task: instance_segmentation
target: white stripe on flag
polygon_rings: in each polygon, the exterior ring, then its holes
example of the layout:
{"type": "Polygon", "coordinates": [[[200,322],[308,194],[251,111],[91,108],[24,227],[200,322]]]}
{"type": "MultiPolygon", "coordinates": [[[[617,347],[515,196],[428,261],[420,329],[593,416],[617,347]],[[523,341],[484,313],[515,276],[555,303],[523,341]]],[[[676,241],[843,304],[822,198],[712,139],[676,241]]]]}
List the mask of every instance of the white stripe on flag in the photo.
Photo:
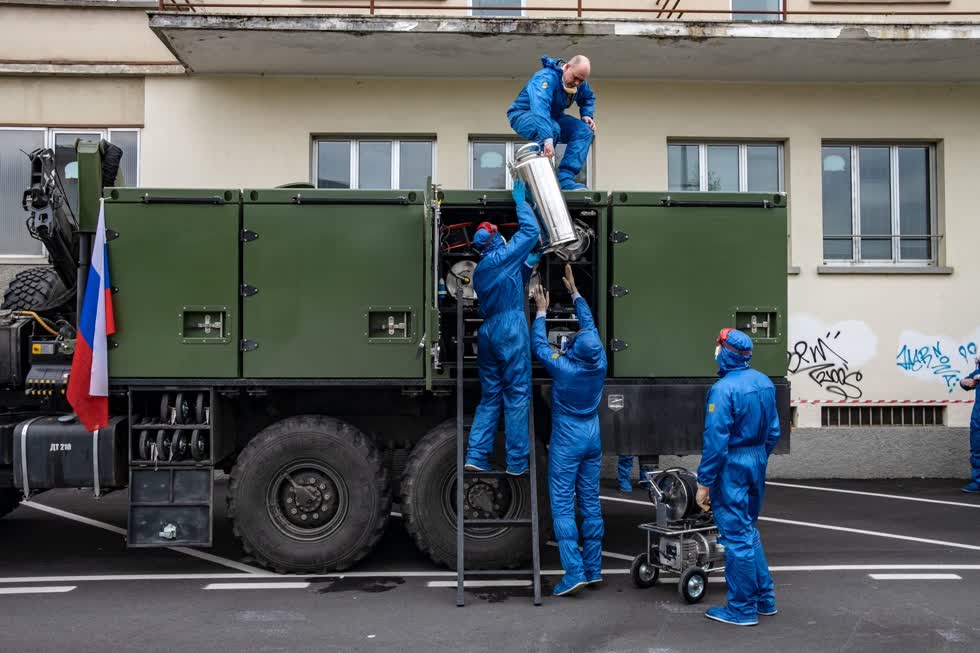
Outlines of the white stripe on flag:
{"type": "Polygon", "coordinates": [[[99,279],[97,290],[97,307],[92,347],[93,353],[89,392],[90,396],[108,396],[107,346],[105,292],[105,230],[104,199],[100,199],[100,208],[97,228],[94,241],[91,262],[91,274],[97,275],[99,279]]]}

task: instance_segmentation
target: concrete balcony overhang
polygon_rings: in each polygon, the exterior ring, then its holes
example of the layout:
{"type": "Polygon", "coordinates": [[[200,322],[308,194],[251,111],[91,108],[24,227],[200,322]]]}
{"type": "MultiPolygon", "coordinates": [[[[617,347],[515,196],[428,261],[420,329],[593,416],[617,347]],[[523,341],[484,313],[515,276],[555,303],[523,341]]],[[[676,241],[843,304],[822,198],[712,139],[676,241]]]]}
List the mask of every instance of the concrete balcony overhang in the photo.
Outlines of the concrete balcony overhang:
{"type": "Polygon", "coordinates": [[[784,82],[980,82],[980,24],[950,24],[918,25],[801,23],[708,23],[620,20],[462,18],[421,16],[247,15],[180,13],[150,13],[149,26],[191,73],[436,78],[523,78],[541,54],[564,55],[580,51],[592,57],[595,77],[605,79],[635,79],[784,82]]]}

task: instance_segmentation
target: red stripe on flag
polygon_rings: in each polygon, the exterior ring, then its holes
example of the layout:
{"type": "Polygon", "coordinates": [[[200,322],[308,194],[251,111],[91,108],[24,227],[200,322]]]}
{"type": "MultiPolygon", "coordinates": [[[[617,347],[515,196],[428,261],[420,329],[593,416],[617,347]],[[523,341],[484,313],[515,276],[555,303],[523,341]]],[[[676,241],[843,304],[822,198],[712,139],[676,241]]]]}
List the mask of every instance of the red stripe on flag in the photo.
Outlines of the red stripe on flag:
{"type": "Polygon", "coordinates": [[[92,367],[93,352],[88,342],[80,336],[76,341],[76,347],[72,361],[72,367],[66,397],[82,423],[91,433],[108,425],[108,398],[103,396],[93,396],[89,394],[90,388],[90,371],[92,367]]]}

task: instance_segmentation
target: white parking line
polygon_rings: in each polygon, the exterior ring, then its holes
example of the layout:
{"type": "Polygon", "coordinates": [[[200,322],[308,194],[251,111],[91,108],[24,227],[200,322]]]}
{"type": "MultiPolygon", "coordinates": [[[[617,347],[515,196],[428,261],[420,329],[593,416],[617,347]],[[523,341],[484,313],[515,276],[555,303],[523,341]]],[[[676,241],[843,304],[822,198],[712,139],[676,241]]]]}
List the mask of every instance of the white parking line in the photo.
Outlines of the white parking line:
{"type": "Polygon", "coordinates": [[[900,500],[938,504],[969,508],[980,509],[980,503],[970,503],[940,500],[879,493],[833,488],[767,481],[765,485],[770,486],[800,489],[867,496],[900,500]]]}
{"type": "Polygon", "coordinates": [[[39,586],[37,587],[26,587],[0,588],[0,595],[40,594],[47,593],[64,593],[74,591],[78,586],[39,586]]]}
{"type": "MultiPolygon", "coordinates": [[[[165,547],[170,550],[217,564],[249,573],[251,575],[274,576],[274,573],[208,553],[184,547],[165,547]]],[[[31,501],[25,500],[20,504],[34,509],[105,530],[125,536],[127,535],[126,530],[120,527],[31,501]]]]}
{"type": "Polygon", "coordinates": [[[872,579],[879,580],[962,580],[961,576],[954,574],[868,574],[872,579]]]}
{"type": "MultiPolygon", "coordinates": [[[[944,546],[948,547],[980,551],[980,545],[976,545],[914,537],[890,533],[815,523],[759,516],[759,520],[769,522],[842,532],[846,532],[885,538],[944,546]]],[[[651,506],[649,502],[640,501],[615,497],[600,496],[601,500],[631,504],[651,506]]]]}
{"type": "Polygon", "coordinates": [[[980,546],[960,543],[907,536],[897,534],[821,524],[774,518],[759,517],[759,521],[765,521],[820,529],[859,534],[892,539],[944,546],[948,547],[980,551],[980,546]]]}
{"type": "MultiPolygon", "coordinates": [[[[531,586],[531,581],[527,580],[468,580],[464,582],[464,587],[469,588],[494,587],[527,587],[531,586]]],[[[457,581],[430,581],[425,585],[430,588],[453,588],[457,587],[457,581]]]]}
{"type": "Polygon", "coordinates": [[[238,590],[261,589],[305,589],[310,586],[310,582],[256,582],[254,583],[212,583],[205,586],[203,590],[238,590]]]}

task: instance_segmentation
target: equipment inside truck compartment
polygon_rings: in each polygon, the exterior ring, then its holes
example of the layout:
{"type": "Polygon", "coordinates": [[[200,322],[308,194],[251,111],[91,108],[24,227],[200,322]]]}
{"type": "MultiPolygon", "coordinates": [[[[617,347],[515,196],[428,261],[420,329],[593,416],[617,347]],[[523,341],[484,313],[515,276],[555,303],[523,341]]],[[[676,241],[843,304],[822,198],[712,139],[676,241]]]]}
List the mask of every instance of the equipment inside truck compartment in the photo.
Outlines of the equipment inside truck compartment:
{"type": "MultiPolygon", "coordinates": [[[[509,202],[500,206],[475,205],[443,207],[440,214],[439,259],[439,289],[438,304],[441,322],[442,346],[447,363],[452,365],[456,359],[455,323],[457,307],[456,292],[462,289],[465,332],[464,367],[476,370],[478,330],[484,321],[479,311],[479,300],[472,286],[472,275],[481,259],[471,240],[480,223],[485,221],[497,225],[500,233],[509,241],[518,228],[515,207],[509,202]]],[[[542,256],[530,283],[531,287],[540,282],[551,291],[551,303],[547,317],[549,341],[558,348],[564,339],[578,331],[573,302],[560,280],[566,261],[574,267],[581,294],[591,306],[595,306],[599,293],[599,248],[593,246],[599,230],[599,210],[573,205],[568,208],[580,239],[560,252],[542,256]]]]}

